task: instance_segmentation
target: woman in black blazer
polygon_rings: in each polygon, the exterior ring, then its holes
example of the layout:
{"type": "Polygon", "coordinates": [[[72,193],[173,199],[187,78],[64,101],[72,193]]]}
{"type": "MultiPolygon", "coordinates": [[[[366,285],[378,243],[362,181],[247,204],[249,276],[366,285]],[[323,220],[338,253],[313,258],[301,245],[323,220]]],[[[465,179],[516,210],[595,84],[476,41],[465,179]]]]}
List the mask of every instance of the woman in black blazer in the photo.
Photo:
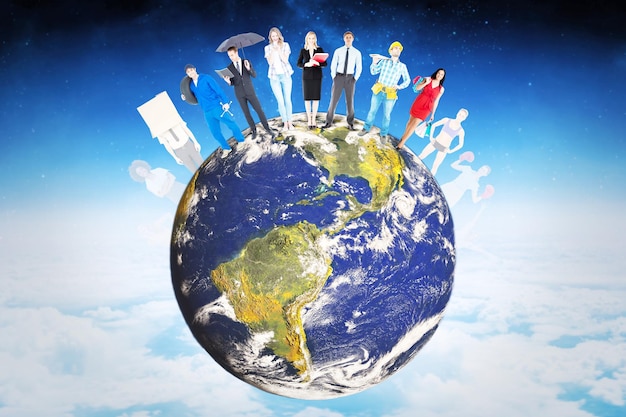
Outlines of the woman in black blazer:
{"type": "Polygon", "coordinates": [[[323,49],[317,45],[317,38],[315,32],[309,31],[305,37],[305,41],[304,48],[302,48],[297,62],[297,66],[303,69],[302,80],[303,95],[305,102],[305,108],[308,119],[308,127],[312,129],[317,127],[316,119],[321,95],[322,73],[322,68],[328,64],[325,59],[321,62],[313,58],[315,54],[324,53],[323,49]]]}

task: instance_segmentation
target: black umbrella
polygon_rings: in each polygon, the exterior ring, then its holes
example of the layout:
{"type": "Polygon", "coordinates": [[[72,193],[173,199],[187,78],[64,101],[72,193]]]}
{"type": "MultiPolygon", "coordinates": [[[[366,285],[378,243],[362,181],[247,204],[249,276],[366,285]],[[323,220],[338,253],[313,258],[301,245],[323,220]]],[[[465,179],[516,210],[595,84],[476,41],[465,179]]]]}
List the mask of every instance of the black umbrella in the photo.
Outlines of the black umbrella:
{"type": "Polygon", "coordinates": [[[216,52],[226,52],[230,47],[234,46],[239,49],[256,44],[264,40],[264,37],[256,33],[249,32],[247,33],[243,33],[232,36],[225,40],[220,44],[216,50],[216,52]]]}

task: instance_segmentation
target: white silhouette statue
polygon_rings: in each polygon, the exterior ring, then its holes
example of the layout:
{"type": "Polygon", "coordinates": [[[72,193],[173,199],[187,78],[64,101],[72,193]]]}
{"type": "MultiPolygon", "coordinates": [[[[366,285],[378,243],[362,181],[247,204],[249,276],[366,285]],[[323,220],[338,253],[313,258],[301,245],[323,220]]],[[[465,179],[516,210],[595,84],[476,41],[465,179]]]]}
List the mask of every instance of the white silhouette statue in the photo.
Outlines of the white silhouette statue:
{"type": "Polygon", "coordinates": [[[175,176],[167,170],[163,168],[159,168],[151,169],[150,165],[145,161],[141,160],[134,160],[129,167],[129,174],[134,181],[141,182],[145,182],[147,189],[153,194],[161,198],[165,197],[176,204],[178,204],[185,189],[185,185],[177,181],[175,176]]]}
{"type": "Polygon", "coordinates": [[[153,138],[157,138],[160,144],[162,144],[179,165],[185,165],[189,171],[193,174],[202,163],[203,159],[200,153],[201,146],[200,145],[179,114],[166,91],[157,94],[153,99],[136,108],[148,126],[153,138]]]}
{"type": "Polygon", "coordinates": [[[426,145],[418,156],[422,160],[436,150],[437,152],[431,171],[434,176],[447,154],[453,153],[462,148],[464,145],[465,132],[461,124],[468,116],[468,110],[461,108],[454,119],[446,117],[432,124],[431,129],[430,142],[426,145]],[[453,140],[458,136],[458,145],[451,149],[450,147],[453,140]],[[438,133],[434,135],[435,129],[440,126],[442,126],[438,133]]]}
{"type": "Polygon", "coordinates": [[[488,184],[482,194],[478,194],[480,178],[486,176],[491,172],[491,168],[487,165],[481,166],[478,170],[474,170],[468,165],[460,165],[464,161],[473,162],[474,158],[473,152],[468,151],[461,154],[458,160],[452,163],[451,167],[456,170],[461,172],[455,179],[441,186],[443,192],[448,202],[449,207],[454,207],[467,191],[471,191],[472,201],[476,203],[489,198],[494,194],[495,190],[493,186],[488,184]]]}

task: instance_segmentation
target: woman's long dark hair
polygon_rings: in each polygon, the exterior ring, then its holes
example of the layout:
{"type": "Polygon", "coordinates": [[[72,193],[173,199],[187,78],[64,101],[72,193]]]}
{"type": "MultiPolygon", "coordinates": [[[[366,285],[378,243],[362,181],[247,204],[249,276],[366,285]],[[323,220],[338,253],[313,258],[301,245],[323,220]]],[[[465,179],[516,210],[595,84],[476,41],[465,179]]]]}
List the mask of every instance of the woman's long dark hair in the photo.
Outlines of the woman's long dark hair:
{"type": "Polygon", "coordinates": [[[444,68],[439,68],[431,75],[431,79],[435,79],[436,76],[439,71],[442,70],[444,71],[444,76],[440,82],[440,85],[443,86],[447,72],[444,68]]]}

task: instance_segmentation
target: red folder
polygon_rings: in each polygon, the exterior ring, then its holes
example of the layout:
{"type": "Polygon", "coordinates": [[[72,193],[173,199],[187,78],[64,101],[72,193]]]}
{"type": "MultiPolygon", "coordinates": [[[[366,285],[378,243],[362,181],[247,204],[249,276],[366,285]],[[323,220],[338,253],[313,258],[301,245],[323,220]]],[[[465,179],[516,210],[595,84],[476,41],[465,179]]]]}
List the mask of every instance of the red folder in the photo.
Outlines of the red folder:
{"type": "Polygon", "coordinates": [[[315,53],[312,58],[316,61],[320,63],[322,63],[326,61],[329,55],[328,53],[315,53]]]}

